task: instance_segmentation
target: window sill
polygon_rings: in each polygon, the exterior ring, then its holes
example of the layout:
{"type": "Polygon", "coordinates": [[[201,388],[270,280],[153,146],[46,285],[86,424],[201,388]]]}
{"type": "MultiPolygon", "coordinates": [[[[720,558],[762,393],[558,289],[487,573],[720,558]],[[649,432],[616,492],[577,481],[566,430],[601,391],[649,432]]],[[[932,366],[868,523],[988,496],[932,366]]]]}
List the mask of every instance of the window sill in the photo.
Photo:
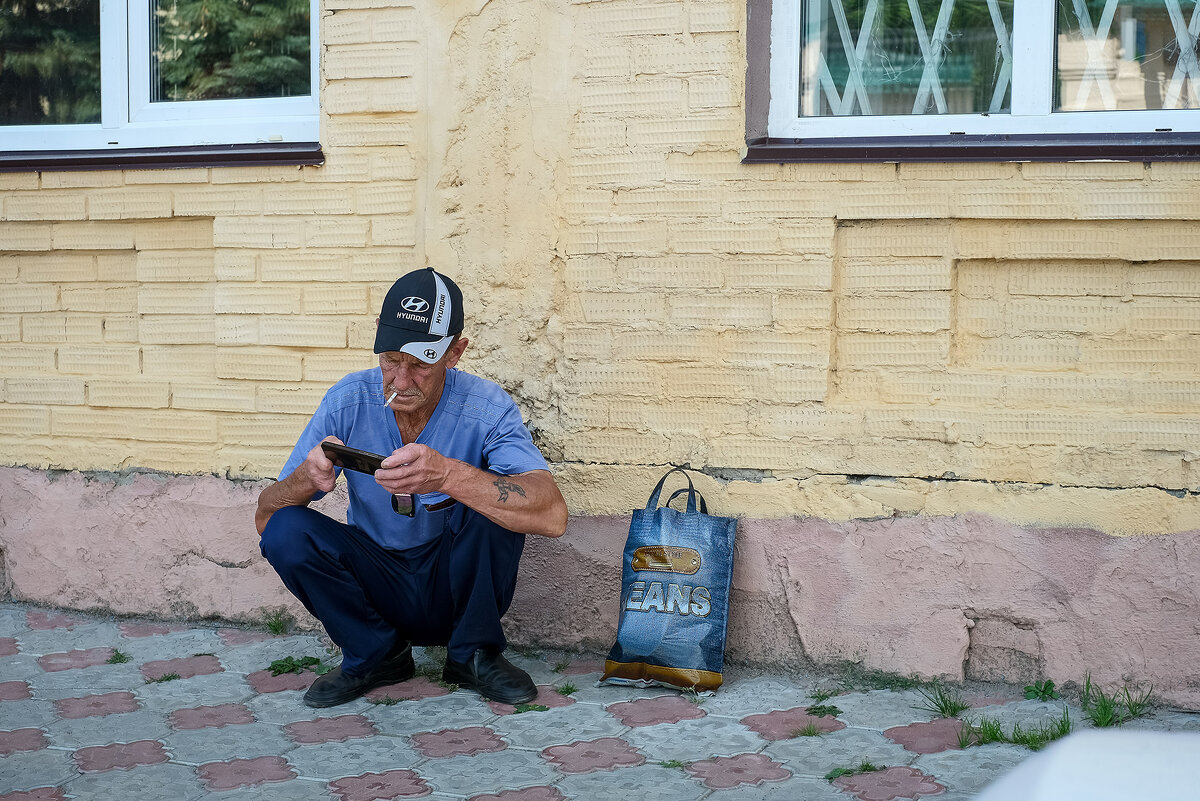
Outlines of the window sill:
{"type": "Polygon", "coordinates": [[[1007,134],[813,139],[783,139],[764,137],[750,140],[742,163],[825,162],[909,162],[1046,161],[1053,162],[1106,160],[1127,161],[1200,161],[1200,132],[1157,132],[1140,134],[1019,135],[1007,134]]]}
{"type": "Polygon", "coordinates": [[[319,142],[269,143],[169,147],[161,148],[134,148],[114,150],[0,151],[0,172],[79,170],[157,169],[238,166],[291,165],[317,165],[325,163],[319,142]]]}

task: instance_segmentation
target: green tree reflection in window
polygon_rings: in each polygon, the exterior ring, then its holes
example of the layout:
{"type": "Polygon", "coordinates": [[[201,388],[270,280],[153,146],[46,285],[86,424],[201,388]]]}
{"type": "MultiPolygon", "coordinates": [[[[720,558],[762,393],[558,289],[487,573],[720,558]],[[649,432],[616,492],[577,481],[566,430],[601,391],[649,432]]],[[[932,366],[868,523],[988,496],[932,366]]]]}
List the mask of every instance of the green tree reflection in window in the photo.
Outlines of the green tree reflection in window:
{"type": "Polygon", "coordinates": [[[98,123],[101,115],[100,69],[100,0],[0,0],[0,125],[98,123]]]}

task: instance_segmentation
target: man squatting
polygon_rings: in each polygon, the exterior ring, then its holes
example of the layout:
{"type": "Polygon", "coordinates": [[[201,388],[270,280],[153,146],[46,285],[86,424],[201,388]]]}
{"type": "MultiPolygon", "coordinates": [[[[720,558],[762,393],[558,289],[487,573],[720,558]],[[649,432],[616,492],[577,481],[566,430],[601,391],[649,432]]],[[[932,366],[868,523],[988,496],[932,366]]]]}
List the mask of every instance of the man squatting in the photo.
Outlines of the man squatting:
{"type": "Polygon", "coordinates": [[[411,644],[448,646],[443,678],[499,702],[518,704],[534,699],[537,689],[529,675],[503,657],[506,641],[500,621],[512,601],[525,534],[559,537],[566,530],[567,507],[512,398],[499,385],[455,368],[466,348],[461,291],[451,279],[428,268],[402,275],[385,295],[374,344],[380,366],[346,375],[327,392],[280,473],[280,480],[260,493],[255,520],[262,552],[286,586],[321,623],[342,651],[341,666],[315,680],[303,698],[311,708],[344,704],[379,686],[410,679],[415,673],[411,644]],[[345,470],[350,498],[346,525],[307,507],[333,488],[340,471],[321,450],[322,440],[388,455],[374,475],[345,470]],[[394,512],[393,495],[412,493],[416,510],[412,518],[394,512]]]}

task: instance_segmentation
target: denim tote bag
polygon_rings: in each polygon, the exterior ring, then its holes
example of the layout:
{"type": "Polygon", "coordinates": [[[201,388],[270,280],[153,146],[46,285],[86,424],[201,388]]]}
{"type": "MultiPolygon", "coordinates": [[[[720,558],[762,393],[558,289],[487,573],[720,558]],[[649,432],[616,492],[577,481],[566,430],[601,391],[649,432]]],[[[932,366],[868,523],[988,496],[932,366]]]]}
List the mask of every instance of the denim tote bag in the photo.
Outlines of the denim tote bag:
{"type": "Polygon", "coordinates": [[[616,642],[606,661],[602,682],[640,686],[666,686],[709,693],[721,685],[737,519],[707,515],[707,505],[684,468],[673,468],[657,483],[644,509],[634,510],[623,557],[621,605],[616,642]],[[668,506],[659,507],[659,497],[667,478],[678,471],[688,480],[688,486],[670,497],[687,494],[686,510],[682,512],[668,506]]]}

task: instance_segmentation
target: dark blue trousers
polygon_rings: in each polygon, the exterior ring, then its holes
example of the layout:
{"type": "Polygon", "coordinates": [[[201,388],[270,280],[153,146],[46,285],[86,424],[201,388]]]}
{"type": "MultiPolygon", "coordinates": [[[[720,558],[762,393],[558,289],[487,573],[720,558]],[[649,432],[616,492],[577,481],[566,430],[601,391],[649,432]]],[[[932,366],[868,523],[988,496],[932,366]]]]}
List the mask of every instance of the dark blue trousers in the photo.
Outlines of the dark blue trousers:
{"type": "Polygon", "coordinates": [[[430,542],[408,549],[385,549],[359,529],[334,520],[314,510],[297,505],[275,511],[262,534],[260,549],[287,587],[322,624],[343,653],[342,672],[360,676],[384,659],[395,644],[407,640],[419,645],[447,645],[450,660],[466,662],[478,647],[505,648],[506,642],[500,622],[513,597],[524,535],[509,531],[460,503],[433,513],[419,507],[417,514],[444,515],[443,534],[430,542]]]}

